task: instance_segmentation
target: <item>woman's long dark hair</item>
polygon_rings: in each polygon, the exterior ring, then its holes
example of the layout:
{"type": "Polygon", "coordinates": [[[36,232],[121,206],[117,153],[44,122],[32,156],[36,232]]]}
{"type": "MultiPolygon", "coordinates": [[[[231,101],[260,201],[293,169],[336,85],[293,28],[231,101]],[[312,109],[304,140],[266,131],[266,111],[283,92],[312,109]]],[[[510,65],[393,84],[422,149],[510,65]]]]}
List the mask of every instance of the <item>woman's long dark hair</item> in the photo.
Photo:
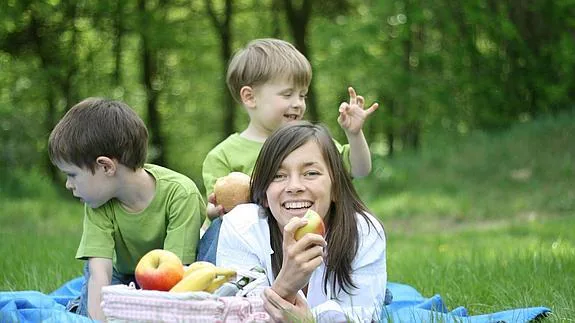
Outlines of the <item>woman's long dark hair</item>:
{"type": "Polygon", "coordinates": [[[267,199],[266,192],[283,161],[289,154],[310,141],[314,141],[320,148],[328,168],[332,183],[332,203],[324,220],[326,227],[327,256],[325,260],[326,272],[324,279],[324,291],[327,295],[328,283],[336,296],[339,291],[335,289],[337,285],[345,292],[350,294],[351,288],[357,288],[351,277],[352,268],[351,264],[357,253],[359,242],[356,214],[361,214],[372,227],[374,225],[367,216],[368,209],[360,199],[353,185],[349,174],[344,167],[341,156],[328,130],[323,125],[315,125],[306,121],[301,121],[287,124],[274,132],[265,142],[256,162],[252,176],[250,198],[252,202],[260,205],[267,216],[270,230],[271,246],[274,252],[272,256],[272,269],[276,277],[282,267],[283,255],[282,242],[283,236],[276,220],[267,206],[267,199]]]}

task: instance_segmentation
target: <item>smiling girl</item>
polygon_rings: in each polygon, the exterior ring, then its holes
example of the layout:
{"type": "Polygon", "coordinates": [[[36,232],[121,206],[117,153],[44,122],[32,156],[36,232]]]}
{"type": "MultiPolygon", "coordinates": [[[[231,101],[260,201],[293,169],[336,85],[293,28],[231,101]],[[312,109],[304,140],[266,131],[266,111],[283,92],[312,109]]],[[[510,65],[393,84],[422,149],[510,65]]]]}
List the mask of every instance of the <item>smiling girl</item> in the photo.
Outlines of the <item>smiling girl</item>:
{"type": "Polygon", "coordinates": [[[385,293],[387,280],[385,235],[383,227],[360,200],[343,165],[341,157],[326,127],[303,121],[286,125],[274,132],[265,142],[257,160],[252,177],[250,197],[252,203],[238,206],[224,216],[218,243],[217,265],[246,269],[256,266],[265,267],[270,286],[262,295],[266,309],[275,321],[286,321],[302,319],[312,314],[317,317],[327,310],[338,312],[351,319],[370,322],[385,293]],[[308,209],[314,210],[323,218],[327,230],[325,239],[320,235],[309,233],[296,242],[294,232],[308,222],[302,218],[308,209]]]}

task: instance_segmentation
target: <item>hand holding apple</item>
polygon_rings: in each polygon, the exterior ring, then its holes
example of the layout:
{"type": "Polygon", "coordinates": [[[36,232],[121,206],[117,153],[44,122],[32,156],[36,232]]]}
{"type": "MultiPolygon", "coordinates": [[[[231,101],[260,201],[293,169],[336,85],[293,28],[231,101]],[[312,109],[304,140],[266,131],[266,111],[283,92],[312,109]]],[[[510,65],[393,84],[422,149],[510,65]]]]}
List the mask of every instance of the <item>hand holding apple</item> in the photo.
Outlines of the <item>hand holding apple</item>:
{"type": "Polygon", "coordinates": [[[306,213],[303,218],[307,219],[309,221],[305,226],[298,228],[294,235],[294,239],[297,241],[301,239],[306,233],[313,233],[321,235],[323,237],[325,237],[325,227],[324,223],[322,219],[318,214],[318,213],[310,209],[306,213]]]}
{"type": "Polygon", "coordinates": [[[184,274],[184,267],[179,257],[170,251],[159,249],[154,249],[145,254],[139,261],[135,270],[135,277],[138,284],[142,289],[149,290],[168,291],[181,280],[184,274]]]}
{"type": "Polygon", "coordinates": [[[302,289],[307,285],[314,270],[322,264],[326,245],[326,241],[323,237],[325,234],[325,226],[321,217],[314,211],[309,209],[303,217],[292,217],[283,228],[283,241],[282,245],[283,253],[282,267],[271,287],[279,295],[290,302],[294,302],[298,291],[302,289]],[[307,234],[312,232],[312,236],[307,234]],[[306,239],[302,238],[307,235],[306,239]]]}

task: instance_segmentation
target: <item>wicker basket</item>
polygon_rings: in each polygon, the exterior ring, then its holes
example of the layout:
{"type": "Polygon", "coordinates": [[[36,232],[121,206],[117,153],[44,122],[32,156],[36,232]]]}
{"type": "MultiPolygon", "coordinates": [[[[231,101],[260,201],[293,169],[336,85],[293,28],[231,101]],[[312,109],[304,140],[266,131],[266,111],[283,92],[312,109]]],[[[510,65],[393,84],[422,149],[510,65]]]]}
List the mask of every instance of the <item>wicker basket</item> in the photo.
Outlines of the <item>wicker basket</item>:
{"type": "Polygon", "coordinates": [[[148,323],[155,322],[272,322],[263,305],[263,301],[260,296],[250,295],[243,297],[239,296],[217,297],[209,293],[203,292],[172,293],[137,289],[133,286],[119,285],[111,285],[102,288],[102,307],[108,322],[144,322],[148,323]]]}

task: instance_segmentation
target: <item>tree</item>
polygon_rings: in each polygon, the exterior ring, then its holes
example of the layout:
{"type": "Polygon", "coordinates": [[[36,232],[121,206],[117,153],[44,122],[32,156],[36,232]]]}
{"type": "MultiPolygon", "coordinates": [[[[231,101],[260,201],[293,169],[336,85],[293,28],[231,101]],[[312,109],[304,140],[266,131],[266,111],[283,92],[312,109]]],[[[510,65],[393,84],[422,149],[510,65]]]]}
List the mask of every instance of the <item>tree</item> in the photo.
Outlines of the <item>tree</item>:
{"type": "MultiPolygon", "coordinates": [[[[224,5],[223,14],[220,20],[219,15],[213,5],[212,0],[205,0],[205,3],[207,12],[220,40],[220,57],[222,65],[222,70],[221,75],[226,75],[227,69],[227,64],[231,57],[232,37],[231,26],[233,14],[233,5],[232,0],[225,0],[224,5]]],[[[235,131],[234,125],[236,116],[236,109],[234,100],[227,88],[225,77],[222,77],[222,86],[223,100],[224,112],[222,125],[223,125],[223,139],[235,131]]]]}
{"type": "Polygon", "coordinates": [[[167,0],[162,0],[155,6],[149,9],[148,0],[138,0],[138,12],[141,18],[139,28],[141,40],[140,52],[142,68],[142,83],[144,87],[146,95],[146,106],[148,126],[151,133],[150,143],[152,147],[152,151],[151,162],[161,165],[165,165],[167,152],[166,151],[165,140],[162,131],[162,124],[158,106],[158,102],[162,87],[161,84],[165,75],[161,75],[160,68],[162,61],[162,56],[158,54],[161,49],[158,42],[154,42],[153,35],[157,26],[161,23],[165,21],[167,0]]]}

